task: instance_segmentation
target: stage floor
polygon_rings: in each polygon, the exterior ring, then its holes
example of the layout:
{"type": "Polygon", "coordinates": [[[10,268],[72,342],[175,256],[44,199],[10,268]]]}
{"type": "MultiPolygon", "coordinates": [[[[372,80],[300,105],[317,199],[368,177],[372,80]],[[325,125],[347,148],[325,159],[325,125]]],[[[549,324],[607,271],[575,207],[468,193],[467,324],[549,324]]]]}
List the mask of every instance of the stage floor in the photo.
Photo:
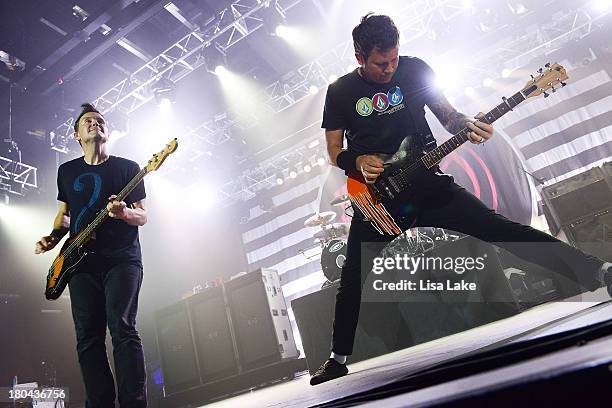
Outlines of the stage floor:
{"type": "MultiPolygon", "coordinates": [[[[326,403],[389,384],[413,372],[477,350],[484,350],[515,342],[569,330],[608,320],[612,317],[612,302],[600,302],[608,296],[603,288],[595,292],[568,299],[562,302],[553,302],[537,306],[509,318],[372,359],[349,365],[350,372],[348,376],[313,387],[309,385],[309,376],[306,372],[290,381],[259,389],[205,405],[212,408],[247,407],[306,407],[326,403]]],[[[479,389],[497,382],[507,381],[558,365],[586,362],[590,360],[612,356],[612,340],[603,341],[602,345],[589,345],[578,350],[562,351],[498,369],[448,382],[367,404],[371,406],[424,406],[447,399],[451,396],[479,389]]]]}

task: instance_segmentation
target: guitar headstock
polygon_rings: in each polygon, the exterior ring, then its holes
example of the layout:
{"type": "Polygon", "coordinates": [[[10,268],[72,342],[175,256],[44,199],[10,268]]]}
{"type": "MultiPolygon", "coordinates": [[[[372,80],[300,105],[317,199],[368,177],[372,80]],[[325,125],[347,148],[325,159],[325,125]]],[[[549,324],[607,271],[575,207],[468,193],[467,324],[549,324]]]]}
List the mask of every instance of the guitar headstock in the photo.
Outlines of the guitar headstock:
{"type": "Polygon", "coordinates": [[[161,151],[153,155],[145,167],[147,172],[154,171],[158,169],[167,157],[171,154],[177,149],[178,145],[177,139],[175,138],[168,143],[161,151]]]}
{"type": "Polygon", "coordinates": [[[555,86],[561,85],[561,87],[566,85],[565,81],[569,78],[564,67],[557,63],[551,64],[547,63],[544,68],[540,68],[536,76],[531,75],[532,79],[527,82],[525,86],[521,91],[526,99],[544,94],[544,98],[550,95],[547,91],[555,92],[556,90],[555,86]]]}

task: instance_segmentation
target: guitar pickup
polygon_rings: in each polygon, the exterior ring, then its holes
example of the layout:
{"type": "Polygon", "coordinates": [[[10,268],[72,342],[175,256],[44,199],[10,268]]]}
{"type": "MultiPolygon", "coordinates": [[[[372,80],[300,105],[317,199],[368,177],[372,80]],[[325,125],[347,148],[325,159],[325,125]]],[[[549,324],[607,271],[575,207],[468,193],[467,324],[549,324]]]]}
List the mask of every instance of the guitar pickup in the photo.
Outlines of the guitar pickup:
{"type": "Polygon", "coordinates": [[[395,181],[392,177],[388,177],[388,179],[387,179],[392,186],[398,194],[400,192],[400,188],[399,187],[395,181]]]}

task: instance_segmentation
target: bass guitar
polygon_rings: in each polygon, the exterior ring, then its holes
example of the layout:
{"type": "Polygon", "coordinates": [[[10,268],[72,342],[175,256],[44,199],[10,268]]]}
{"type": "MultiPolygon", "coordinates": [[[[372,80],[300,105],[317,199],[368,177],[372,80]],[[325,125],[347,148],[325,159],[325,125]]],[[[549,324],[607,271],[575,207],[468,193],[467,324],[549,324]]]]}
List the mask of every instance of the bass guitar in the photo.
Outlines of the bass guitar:
{"type": "MultiPolygon", "coordinates": [[[[391,154],[380,154],[379,157],[383,160],[385,169],[372,184],[367,184],[361,172],[354,172],[349,174],[347,182],[347,192],[351,201],[380,234],[387,234],[393,236],[399,236],[403,231],[396,220],[401,199],[408,196],[424,173],[436,167],[443,158],[468,141],[468,135],[470,130],[466,127],[439,146],[424,154],[422,149],[415,148],[416,142],[413,137],[409,136],[404,139],[395,153],[391,154]]],[[[538,74],[532,77],[521,90],[509,98],[503,97],[503,102],[477,120],[490,124],[512,110],[522,102],[529,98],[538,96],[542,94],[546,97],[550,95],[549,91],[555,92],[557,85],[565,86],[568,78],[566,71],[560,64],[546,65],[538,70],[538,74]]]]}
{"type": "MultiPolygon", "coordinates": [[[[70,279],[77,269],[90,254],[87,248],[87,246],[96,230],[109,216],[109,212],[105,206],[96,216],[93,221],[84,228],[76,235],[68,239],[62,247],[59,254],[54,260],[48,272],[46,282],[45,297],[49,300],[55,300],[59,298],[64,290],[70,279]]],[[[154,154],[145,167],[144,166],[121,191],[116,198],[117,201],[123,201],[127,196],[142,180],[149,172],[157,170],[168,156],[176,150],[178,145],[177,138],[167,144],[165,148],[158,153],[154,154]]]]}

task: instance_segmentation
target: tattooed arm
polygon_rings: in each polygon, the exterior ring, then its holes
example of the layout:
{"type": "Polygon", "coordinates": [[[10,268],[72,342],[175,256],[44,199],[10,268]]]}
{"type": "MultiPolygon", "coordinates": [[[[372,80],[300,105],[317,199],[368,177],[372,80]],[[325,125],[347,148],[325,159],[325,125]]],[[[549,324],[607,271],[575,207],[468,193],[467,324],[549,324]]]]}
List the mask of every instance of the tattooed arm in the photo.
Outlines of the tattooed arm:
{"type": "MultiPolygon", "coordinates": [[[[494,131],[492,126],[480,121],[474,121],[474,119],[464,114],[459,112],[452,106],[441,92],[435,92],[428,104],[429,107],[440,122],[448,132],[454,135],[467,126],[471,131],[468,136],[471,142],[478,144],[483,143],[492,136],[494,131]]],[[[482,118],[484,115],[481,111],[475,118],[482,118]]]]}

